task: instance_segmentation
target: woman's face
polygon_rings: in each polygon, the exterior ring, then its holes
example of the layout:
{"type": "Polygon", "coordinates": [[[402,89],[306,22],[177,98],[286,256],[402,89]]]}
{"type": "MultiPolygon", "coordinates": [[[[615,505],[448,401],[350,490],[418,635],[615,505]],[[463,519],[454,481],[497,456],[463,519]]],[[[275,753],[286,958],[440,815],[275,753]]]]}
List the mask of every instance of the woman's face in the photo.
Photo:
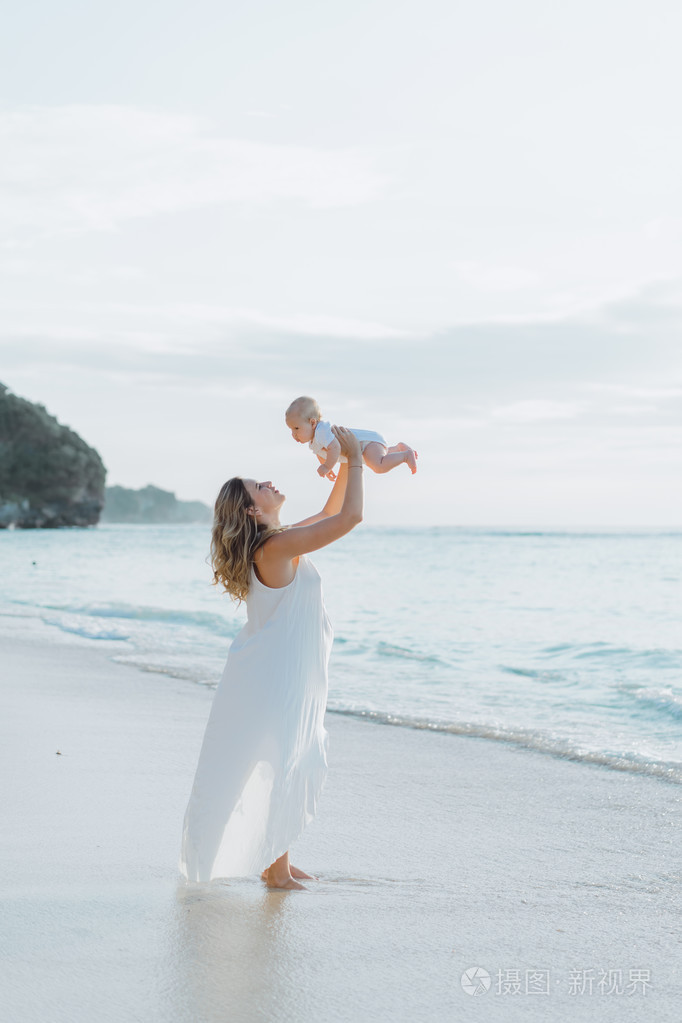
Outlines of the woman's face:
{"type": "Polygon", "coordinates": [[[243,482],[253,502],[254,507],[262,513],[266,515],[279,509],[285,500],[285,495],[281,494],[274,486],[271,481],[265,481],[261,482],[251,479],[244,479],[243,482]]]}

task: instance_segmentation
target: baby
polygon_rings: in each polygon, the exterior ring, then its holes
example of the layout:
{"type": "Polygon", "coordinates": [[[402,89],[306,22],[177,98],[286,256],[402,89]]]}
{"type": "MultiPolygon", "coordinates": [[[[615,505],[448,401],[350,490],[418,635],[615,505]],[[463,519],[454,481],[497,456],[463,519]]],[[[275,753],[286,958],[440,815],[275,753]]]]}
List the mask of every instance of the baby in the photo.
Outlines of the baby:
{"type": "MultiPolygon", "coordinates": [[[[341,455],[340,446],[333,433],[329,422],[323,420],[319,406],[313,398],[302,396],[293,401],[285,413],[286,422],[292,433],[293,438],[300,443],[308,443],[321,463],[317,471],[320,476],[335,480],[334,468],[339,461],[346,462],[346,457],[341,455]]],[[[372,431],[354,429],[350,430],[360,442],[364,461],[375,473],[385,473],[405,462],[409,466],[413,475],[417,470],[417,452],[402,442],[390,448],[382,435],[372,431]]]]}

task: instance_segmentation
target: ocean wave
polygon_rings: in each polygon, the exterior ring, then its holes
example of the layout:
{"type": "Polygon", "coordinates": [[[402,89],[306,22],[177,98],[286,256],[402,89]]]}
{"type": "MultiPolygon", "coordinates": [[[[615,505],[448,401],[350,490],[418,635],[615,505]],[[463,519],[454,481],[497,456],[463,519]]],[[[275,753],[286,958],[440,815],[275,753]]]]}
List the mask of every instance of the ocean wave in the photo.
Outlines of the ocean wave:
{"type": "Polygon", "coordinates": [[[14,601],[18,604],[24,604],[44,610],[74,615],[81,615],[85,618],[99,618],[149,622],[180,626],[193,626],[207,629],[221,635],[235,635],[242,627],[242,622],[233,622],[219,615],[208,612],[195,611],[120,603],[120,604],[97,603],[81,605],[29,604],[29,602],[14,601]]]}
{"type": "Polygon", "coordinates": [[[187,681],[213,689],[217,688],[221,670],[212,667],[191,665],[182,662],[172,665],[168,663],[167,659],[162,663],[143,657],[138,654],[116,655],[111,658],[114,662],[135,667],[144,672],[163,675],[168,677],[187,681]]]}
{"type": "Polygon", "coordinates": [[[563,685],[574,686],[578,684],[578,680],[574,678],[569,678],[565,672],[542,669],[518,668],[511,666],[503,665],[499,665],[499,669],[506,673],[547,683],[558,683],[563,685]]]}
{"type": "Polygon", "coordinates": [[[130,638],[128,634],[119,629],[98,627],[95,623],[83,622],[73,622],[42,616],[42,620],[45,624],[56,628],[63,632],[80,636],[87,639],[98,641],[106,640],[125,641],[130,638]]]}
{"type": "Polygon", "coordinates": [[[561,644],[543,648],[539,653],[551,659],[559,655],[580,661],[599,660],[609,660],[619,664],[626,664],[631,668],[641,668],[682,669],[682,650],[662,648],[638,649],[625,646],[616,646],[599,640],[589,643],[579,644],[561,644]]]}
{"type": "Polygon", "coordinates": [[[649,759],[637,753],[625,751],[616,753],[601,750],[588,750],[565,739],[530,729],[507,728],[480,723],[434,721],[419,717],[330,705],[328,712],[371,721],[382,724],[457,735],[469,736],[507,743],[562,759],[603,766],[614,770],[650,776],[678,785],[682,785],[682,763],[649,759]]]}
{"type": "Polygon", "coordinates": [[[376,645],[376,652],[381,656],[401,658],[422,662],[439,663],[443,663],[440,658],[434,655],[427,654],[423,654],[417,651],[381,641],[376,645]]]}
{"type": "MultiPolygon", "coordinates": [[[[526,538],[569,539],[573,541],[600,539],[617,541],[639,539],[678,538],[682,535],[681,530],[672,528],[631,530],[625,528],[621,531],[616,527],[595,528],[582,530],[578,527],[570,529],[529,527],[525,529],[521,527],[456,527],[434,526],[432,527],[409,527],[393,528],[383,532],[395,535],[408,534],[412,531],[426,532],[432,535],[443,535],[466,538],[526,538]]],[[[372,531],[370,526],[366,532],[372,531]]]]}
{"type": "Polygon", "coordinates": [[[676,718],[682,718],[682,693],[676,693],[670,688],[632,687],[624,685],[619,687],[620,691],[642,704],[653,708],[676,718]]]}
{"type": "Polygon", "coordinates": [[[541,653],[553,657],[557,655],[567,655],[577,660],[611,657],[634,654],[635,652],[626,647],[616,647],[602,641],[595,641],[590,643],[574,644],[560,644],[544,648],[541,653]]]}

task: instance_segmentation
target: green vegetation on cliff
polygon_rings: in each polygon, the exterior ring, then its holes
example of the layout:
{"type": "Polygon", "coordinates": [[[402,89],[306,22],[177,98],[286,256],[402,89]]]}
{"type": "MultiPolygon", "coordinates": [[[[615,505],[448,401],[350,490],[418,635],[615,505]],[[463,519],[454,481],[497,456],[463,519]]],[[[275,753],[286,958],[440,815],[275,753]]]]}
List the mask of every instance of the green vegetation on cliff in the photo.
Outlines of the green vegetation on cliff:
{"type": "Polygon", "coordinates": [[[14,525],[23,528],[91,525],[98,521],[104,501],[105,468],[98,453],[69,428],[60,424],[42,405],[32,403],[13,394],[0,383],[0,528],[14,525]]]}
{"type": "Polygon", "coordinates": [[[101,519],[102,522],[118,523],[145,523],[174,524],[207,523],[212,520],[212,510],[200,501],[178,501],[173,493],[150,485],[139,490],[131,490],[118,486],[106,487],[105,504],[101,519]]]}

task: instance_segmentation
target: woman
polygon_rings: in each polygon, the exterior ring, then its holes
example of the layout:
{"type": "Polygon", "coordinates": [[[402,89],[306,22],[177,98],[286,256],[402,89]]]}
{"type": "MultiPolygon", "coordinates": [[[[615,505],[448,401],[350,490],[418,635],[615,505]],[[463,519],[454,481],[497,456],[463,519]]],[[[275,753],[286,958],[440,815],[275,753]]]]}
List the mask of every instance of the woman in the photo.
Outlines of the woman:
{"type": "Polygon", "coordinates": [[[230,649],[225,669],[214,699],[185,818],[180,869],[188,880],[201,881],[259,873],[271,888],[304,889],[299,879],[315,879],[290,864],[288,849],[314,815],[327,770],[327,734],[323,725],[327,696],[327,670],[333,632],[323,604],[320,576],[306,555],[341,538],[363,519],[362,448],[352,433],[343,427],[332,428],[349,463],[343,464],[323,511],[290,527],[280,527],[279,512],[285,498],[271,483],[233,477],[223,486],[216,502],[211,550],[214,577],[234,599],[247,601],[247,622],[230,649]]]}

